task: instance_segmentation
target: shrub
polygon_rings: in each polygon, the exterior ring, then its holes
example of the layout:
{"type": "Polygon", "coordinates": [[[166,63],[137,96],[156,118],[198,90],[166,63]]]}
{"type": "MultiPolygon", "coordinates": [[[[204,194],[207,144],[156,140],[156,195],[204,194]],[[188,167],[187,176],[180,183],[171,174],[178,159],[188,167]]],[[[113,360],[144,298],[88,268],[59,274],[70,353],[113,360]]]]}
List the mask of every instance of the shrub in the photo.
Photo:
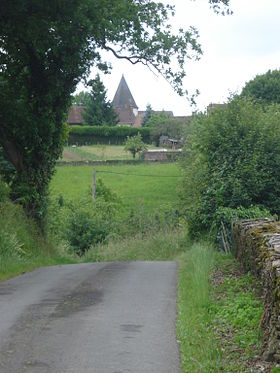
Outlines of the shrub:
{"type": "Polygon", "coordinates": [[[184,181],[180,196],[183,200],[191,234],[196,235],[201,231],[210,229],[215,214],[219,207],[228,207],[234,209],[240,206],[248,208],[252,205],[257,205],[265,208],[276,214],[280,214],[280,108],[276,105],[272,105],[264,109],[261,105],[256,104],[250,99],[233,98],[226,108],[215,109],[208,115],[198,115],[192,124],[192,129],[188,135],[181,163],[184,175],[184,181]]]}
{"type": "Polygon", "coordinates": [[[105,241],[111,230],[112,226],[112,220],[99,204],[99,206],[95,204],[95,206],[76,207],[73,211],[70,217],[67,229],[67,234],[68,240],[75,253],[81,256],[91,247],[91,245],[105,241]]]}
{"type": "MultiPolygon", "coordinates": [[[[96,182],[96,196],[97,198],[101,198],[106,202],[108,202],[118,204],[120,205],[121,203],[120,199],[117,194],[118,193],[113,192],[110,188],[105,185],[101,178],[98,178],[96,182]]],[[[90,195],[91,191],[91,189],[89,193],[90,195]]]]}
{"type": "Polygon", "coordinates": [[[55,200],[51,201],[49,208],[48,225],[49,233],[57,239],[66,243],[77,255],[81,256],[93,245],[106,240],[109,234],[111,234],[115,226],[115,216],[117,209],[119,210],[122,206],[119,197],[106,186],[100,178],[96,183],[96,199],[92,201],[91,190],[88,190],[86,195],[74,202],[65,200],[61,195],[55,200]]]}

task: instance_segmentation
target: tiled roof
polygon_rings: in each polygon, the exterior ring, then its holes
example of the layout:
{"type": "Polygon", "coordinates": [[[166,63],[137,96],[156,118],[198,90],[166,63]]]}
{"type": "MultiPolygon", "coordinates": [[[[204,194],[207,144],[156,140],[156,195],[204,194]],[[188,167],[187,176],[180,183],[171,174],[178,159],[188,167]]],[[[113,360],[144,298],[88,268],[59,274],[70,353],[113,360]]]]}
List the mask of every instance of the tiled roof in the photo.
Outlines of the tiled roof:
{"type": "Polygon", "coordinates": [[[84,112],[84,107],[82,106],[71,106],[68,116],[67,123],[71,125],[72,124],[83,124],[84,122],[82,115],[83,110],[84,112]]]}

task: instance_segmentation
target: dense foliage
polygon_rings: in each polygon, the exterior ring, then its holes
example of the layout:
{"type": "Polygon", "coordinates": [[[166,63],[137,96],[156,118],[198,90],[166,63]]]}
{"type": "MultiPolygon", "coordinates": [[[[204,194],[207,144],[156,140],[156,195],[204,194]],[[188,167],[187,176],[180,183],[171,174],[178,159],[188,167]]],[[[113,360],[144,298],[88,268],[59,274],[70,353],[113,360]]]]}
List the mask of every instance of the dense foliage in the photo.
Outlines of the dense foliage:
{"type": "Polygon", "coordinates": [[[168,25],[168,18],[173,14],[173,7],[152,1],[132,0],[66,0],[58,1],[13,0],[0,3],[0,123],[0,141],[15,169],[11,183],[11,195],[13,199],[21,202],[28,213],[43,225],[49,181],[53,173],[56,160],[61,154],[65,136],[64,119],[71,101],[71,94],[80,80],[88,75],[91,66],[107,71],[109,66],[102,60],[100,52],[102,49],[113,53],[116,57],[147,65],[164,75],[171,83],[178,93],[183,94],[182,79],[185,75],[184,64],[187,58],[198,58],[201,52],[197,39],[198,33],[193,27],[186,31],[180,29],[177,36],[172,34],[168,25]],[[171,60],[174,69],[170,69],[171,60]]]}
{"type": "Polygon", "coordinates": [[[256,205],[267,208],[273,213],[280,214],[280,108],[274,104],[264,109],[262,105],[258,105],[249,99],[235,98],[224,108],[214,110],[208,115],[200,115],[195,118],[192,124],[192,129],[187,138],[182,165],[184,176],[184,184],[181,195],[183,200],[191,231],[195,234],[201,230],[210,228],[214,217],[219,207],[236,208],[240,206],[248,208],[252,205],[256,205]]]}
{"type": "Polygon", "coordinates": [[[68,142],[71,145],[75,144],[76,145],[103,144],[113,144],[120,145],[124,143],[128,136],[134,136],[140,133],[144,142],[149,144],[150,140],[150,132],[149,128],[137,128],[125,126],[84,126],[72,125],[69,130],[70,130],[68,142]]]}
{"type": "Polygon", "coordinates": [[[246,97],[250,97],[256,101],[265,104],[277,103],[280,104],[280,70],[272,70],[274,71],[269,70],[266,74],[258,75],[253,79],[246,84],[241,93],[241,96],[246,97]]]}
{"type": "Polygon", "coordinates": [[[83,99],[84,110],[82,114],[84,121],[87,125],[116,125],[118,121],[113,107],[111,102],[107,98],[107,93],[105,87],[100,78],[99,74],[97,74],[96,78],[89,81],[87,84],[92,89],[88,94],[84,93],[83,98],[81,94],[80,94],[83,99]]]}
{"type": "Polygon", "coordinates": [[[9,189],[6,183],[0,181],[0,281],[13,275],[19,274],[32,269],[41,265],[49,265],[69,262],[66,258],[62,258],[61,252],[59,252],[57,240],[53,241],[51,237],[47,240],[43,238],[34,222],[25,215],[22,207],[18,204],[12,203],[9,199],[9,189]]]}
{"type": "Polygon", "coordinates": [[[72,105],[79,106],[85,106],[90,98],[90,93],[86,91],[82,91],[77,94],[76,94],[71,97],[71,101],[72,105]]]}

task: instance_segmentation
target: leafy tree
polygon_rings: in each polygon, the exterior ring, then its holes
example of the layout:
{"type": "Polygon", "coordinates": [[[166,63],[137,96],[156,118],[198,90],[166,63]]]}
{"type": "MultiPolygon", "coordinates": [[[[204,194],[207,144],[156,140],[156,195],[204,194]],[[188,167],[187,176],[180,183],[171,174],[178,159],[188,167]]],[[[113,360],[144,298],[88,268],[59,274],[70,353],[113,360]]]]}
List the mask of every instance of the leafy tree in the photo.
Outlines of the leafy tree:
{"type": "Polygon", "coordinates": [[[73,105],[82,106],[86,106],[88,102],[90,99],[90,93],[85,91],[81,91],[81,92],[73,96],[72,97],[72,103],[73,105]]]}
{"type": "Polygon", "coordinates": [[[143,128],[144,127],[145,127],[146,124],[149,120],[151,116],[153,111],[152,110],[151,104],[147,104],[146,109],[145,115],[141,124],[143,128]]]}
{"type": "MultiPolygon", "coordinates": [[[[64,121],[71,102],[71,94],[80,80],[87,77],[91,65],[107,72],[109,65],[101,59],[100,50],[107,50],[118,58],[127,60],[134,64],[142,63],[151,67],[168,79],[179,94],[183,94],[182,79],[185,75],[184,64],[188,58],[198,59],[202,51],[197,41],[198,34],[196,29],[180,30],[177,36],[172,34],[167,21],[174,11],[173,7],[152,1],[134,0],[63,0],[59,1],[27,0],[10,0],[0,2],[0,142],[15,170],[11,184],[11,197],[23,204],[28,214],[34,217],[42,226],[46,209],[46,198],[48,191],[48,184],[53,174],[56,161],[61,154],[66,136],[64,121]],[[177,68],[170,70],[170,63],[177,60],[177,68]]],[[[222,3],[227,5],[228,0],[208,0],[215,7],[222,3]]]]}
{"type": "Polygon", "coordinates": [[[240,206],[246,208],[255,205],[268,209],[273,213],[280,214],[280,107],[274,104],[264,108],[261,104],[256,104],[249,98],[234,98],[225,108],[215,109],[208,115],[202,115],[196,116],[192,124],[192,129],[187,138],[183,156],[182,167],[184,175],[184,181],[181,196],[190,228],[193,233],[210,228],[216,211],[221,207],[236,208],[240,206]]]}
{"type": "Polygon", "coordinates": [[[161,135],[167,136],[170,138],[181,139],[183,135],[183,131],[186,124],[174,118],[164,112],[164,111],[160,113],[152,113],[150,118],[147,122],[145,126],[150,128],[151,132],[151,138],[158,147],[161,135]]]}
{"type": "Polygon", "coordinates": [[[138,135],[132,137],[128,137],[124,145],[124,150],[127,151],[131,152],[131,153],[135,159],[136,154],[147,149],[147,145],[142,141],[142,138],[140,133],[136,134],[138,135]]]}
{"type": "Polygon", "coordinates": [[[84,120],[86,124],[91,125],[114,125],[118,123],[117,117],[114,110],[111,102],[107,100],[105,87],[100,78],[99,74],[97,74],[96,78],[88,82],[88,86],[90,86],[91,90],[90,95],[86,97],[85,104],[85,109],[82,115],[84,120]]]}
{"type": "Polygon", "coordinates": [[[280,70],[272,70],[274,71],[269,70],[266,74],[258,75],[252,80],[247,83],[246,84],[241,93],[241,97],[250,97],[256,101],[266,104],[276,103],[280,104],[280,70]]]}

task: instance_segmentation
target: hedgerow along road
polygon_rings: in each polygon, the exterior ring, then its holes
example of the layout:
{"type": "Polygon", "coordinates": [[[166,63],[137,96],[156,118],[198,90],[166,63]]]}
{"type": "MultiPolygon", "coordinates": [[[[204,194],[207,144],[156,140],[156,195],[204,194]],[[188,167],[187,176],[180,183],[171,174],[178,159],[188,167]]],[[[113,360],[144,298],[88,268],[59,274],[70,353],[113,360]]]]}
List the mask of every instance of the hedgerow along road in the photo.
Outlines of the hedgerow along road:
{"type": "Polygon", "coordinates": [[[7,373],[127,373],[175,373],[180,372],[180,361],[175,331],[177,284],[177,264],[173,262],[135,262],[119,263],[102,263],[67,265],[41,268],[34,271],[0,283],[0,373],[7,373]]]}

